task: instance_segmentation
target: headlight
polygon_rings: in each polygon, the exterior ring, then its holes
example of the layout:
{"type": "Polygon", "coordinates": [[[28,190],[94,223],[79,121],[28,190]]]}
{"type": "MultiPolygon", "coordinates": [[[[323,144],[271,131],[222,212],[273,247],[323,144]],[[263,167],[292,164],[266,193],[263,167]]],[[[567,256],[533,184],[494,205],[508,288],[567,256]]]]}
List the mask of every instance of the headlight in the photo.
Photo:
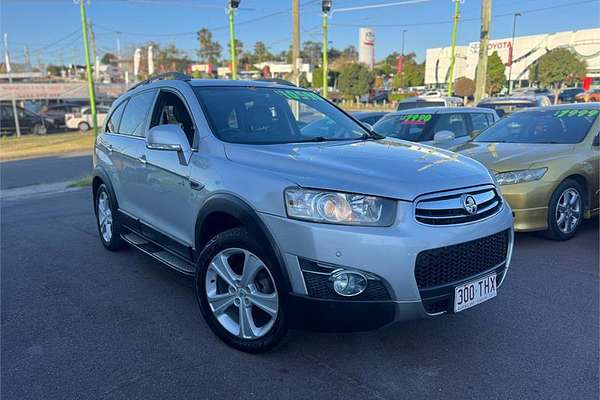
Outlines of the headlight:
{"type": "Polygon", "coordinates": [[[545,174],[548,168],[539,168],[537,169],[533,169],[514,171],[505,172],[496,174],[496,179],[499,185],[506,185],[522,183],[534,181],[541,179],[545,174]]]}
{"type": "Polygon", "coordinates": [[[324,223],[351,225],[374,226],[389,226],[393,224],[396,212],[396,202],[392,200],[366,195],[335,192],[297,188],[290,188],[285,190],[286,209],[288,216],[292,218],[324,223]]]}

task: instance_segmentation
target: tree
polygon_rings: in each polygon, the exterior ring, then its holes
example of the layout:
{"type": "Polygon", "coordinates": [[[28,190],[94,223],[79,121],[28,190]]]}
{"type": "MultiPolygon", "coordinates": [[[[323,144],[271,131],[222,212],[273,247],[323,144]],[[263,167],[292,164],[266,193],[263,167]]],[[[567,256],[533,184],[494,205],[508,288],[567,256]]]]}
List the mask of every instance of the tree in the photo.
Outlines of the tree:
{"type": "Polygon", "coordinates": [[[274,56],[269,52],[267,47],[264,42],[260,41],[257,41],[254,46],[254,58],[256,63],[259,63],[271,60],[274,56]]]}
{"type": "Polygon", "coordinates": [[[197,52],[199,58],[201,62],[206,63],[212,64],[216,64],[221,56],[222,47],[219,42],[212,40],[212,33],[206,28],[202,28],[197,34],[199,42],[200,48],[197,52]]]}
{"type": "Polygon", "coordinates": [[[455,82],[455,93],[456,95],[464,98],[469,97],[473,95],[475,91],[475,85],[473,80],[465,77],[459,77],[455,82]]]}
{"type": "Polygon", "coordinates": [[[322,56],[322,44],[318,42],[312,41],[307,41],[303,43],[303,47],[301,51],[301,57],[303,61],[312,65],[320,65],[322,56]]]}
{"type": "Polygon", "coordinates": [[[118,60],[117,56],[112,53],[108,52],[109,53],[105,53],[101,59],[101,63],[104,64],[115,64],[119,61],[118,60]]]}
{"type": "Polygon", "coordinates": [[[505,66],[502,61],[496,50],[488,58],[486,91],[491,95],[497,94],[502,90],[504,86],[506,81],[505,72],[505,66]]]}
{"type": "Polygon", "coordinates": [[[351,63],[353,64],[348,64],[341,68],[338,83],[338,87],[339,89],[345,97],[351,99],[369,92],[374,82],[374,78],[373,74],[366,65],[359,63],[351,63]]]}
{"type": "Polygon", "coordinates": [[[558,92],[565,84],[570,85],[579,80],[586,74],[588,64],[575,53],[568,49],[561,48],[557,48],[547,53],[541,57],[530,67],[529,71],[530,81],[536,82],[542,87],[551,88],[558,92]]]}
{"type": "MultiPolygon", "coordinates": [[[[420,86],[424,85],[425,66],[425,62],[419,63],[416,60],[416,54],[413,52],[405,55],[403,62],[403,69],[404,75],[402,78],[398,72],[394,78],[394,87],[399,88],[399,87],[420,86]]],[[[396,60],[399,54],[395,52],[386,57],[386,62],[393,66],[393,70],[396,71],[396,60]]]]}
{"type": "Polygon", "coordinates": [[[52,76],[61,76],[61,71],[65,70],[68,68],[66,66],[62,65],[48,65],[47,70],[48,74],[52,76]]]}

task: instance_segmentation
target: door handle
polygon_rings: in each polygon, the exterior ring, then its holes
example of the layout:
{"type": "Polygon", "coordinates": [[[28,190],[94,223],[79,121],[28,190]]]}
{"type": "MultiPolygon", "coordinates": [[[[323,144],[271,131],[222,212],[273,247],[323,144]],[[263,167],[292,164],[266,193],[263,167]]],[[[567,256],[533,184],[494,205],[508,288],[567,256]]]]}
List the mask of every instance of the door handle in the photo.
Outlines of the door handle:
{"type": "Polygon", "coordinates": [[[138,161],[142,164],[145,165],[147,164],[147,160],[145,155],[141,155],[143,156],[138,157],[138,161]]]}

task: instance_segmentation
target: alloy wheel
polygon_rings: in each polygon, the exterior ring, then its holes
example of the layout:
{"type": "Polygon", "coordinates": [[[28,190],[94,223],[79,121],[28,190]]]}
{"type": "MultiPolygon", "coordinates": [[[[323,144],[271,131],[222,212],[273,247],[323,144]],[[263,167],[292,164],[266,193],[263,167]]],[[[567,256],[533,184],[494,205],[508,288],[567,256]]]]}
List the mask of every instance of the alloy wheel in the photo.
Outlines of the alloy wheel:
{"type": "Polygon", "coordinates": [[[264,262],[257,256],[248,250],[237,248],[231,248],[220,251],[208,265],[205,281],[206,294],[209,307],[217,321],[231,334],[243,339],[257,339],[267,334],[271,329],[276,321],[279,309],[279,298],[273,277],[264,262]]]}
{"type": "Polygon", "coordinates": [[[570,234],[576,229],[580,221],[581,217],[582,204],[581,197],[578,191],[572,188],[567,188],[561,195],[557,203],[555,215],[557,227],[563,234],[570,234]]]}
{"type": "Polygon", "coordinates": [[[112,212],[110,208],[109,199],[106,191],[101,191],[98,196],[97,207],[97,211],[98,223],[100,227],[100,231],[103,238],[105,242],[110,243],[112,236],[112,225],[113,223],[112,212]]]}

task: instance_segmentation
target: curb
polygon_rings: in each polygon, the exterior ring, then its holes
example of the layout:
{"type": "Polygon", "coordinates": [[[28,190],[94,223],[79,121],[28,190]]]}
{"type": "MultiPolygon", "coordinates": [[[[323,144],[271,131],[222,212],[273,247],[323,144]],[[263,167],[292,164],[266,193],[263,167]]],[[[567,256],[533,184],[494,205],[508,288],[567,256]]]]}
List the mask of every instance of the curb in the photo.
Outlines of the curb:
{"type": "Polygon", "coordinates": [[[15,200],[34,197],[38,197],[71,191],[86,189],[79,187],[68,187],[72,182],[58,182],[56,183],[43,184],[3,190],[0,191],[0,200],[4,201],[9,200],[15,200]]]}

